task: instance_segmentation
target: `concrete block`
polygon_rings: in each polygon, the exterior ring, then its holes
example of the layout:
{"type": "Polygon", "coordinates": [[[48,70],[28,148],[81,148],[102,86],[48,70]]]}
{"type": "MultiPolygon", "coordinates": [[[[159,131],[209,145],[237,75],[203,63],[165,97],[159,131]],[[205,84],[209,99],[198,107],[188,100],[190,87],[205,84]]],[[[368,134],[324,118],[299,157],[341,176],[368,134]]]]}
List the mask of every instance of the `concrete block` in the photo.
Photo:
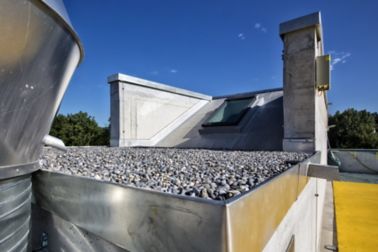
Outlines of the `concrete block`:
{"type": "Polygon", "coordinates": [[[111,94],[111,146],[153,146],[174,130],[211,100],[211,97],[194,92],[134,77],[121,74],[109,76],[108,80],[110,84],[111,94]]]}

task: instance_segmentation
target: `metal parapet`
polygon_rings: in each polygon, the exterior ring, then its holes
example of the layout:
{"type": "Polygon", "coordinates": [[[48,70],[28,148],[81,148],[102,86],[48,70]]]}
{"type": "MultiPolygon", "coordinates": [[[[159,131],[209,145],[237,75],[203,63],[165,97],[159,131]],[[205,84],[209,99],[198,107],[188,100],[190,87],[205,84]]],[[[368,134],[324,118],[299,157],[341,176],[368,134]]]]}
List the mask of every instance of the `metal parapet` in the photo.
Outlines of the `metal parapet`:
{"type": "MultiPolygon", "coordinates": [[[[307,183],[308,179],[306,175],[308,163],[318,163],[320,159],[319,152],[305,161],[296,165],[251,191],[234,198],[224,201],[215,201],[170,194],[104,182],[91,179],[44,171],[40,171],[33,176],[33,184],[36,201],[36,208],[43,209],[57,218],[64,220],[80,230],[89,232],[92,236],[96,236],[120,248],[130,251],[180,251],[184,252],[201,251],[223,252],[256,251],[262,250],[280,223],[307,183]]],[[[48,247],[52,250],[67,246],[63,238],[52,237],[48,247]]],[[[51,230],[60,230],[53,233],[68,233],[67,224],[43,223],[51,230]]],[[[92,244],[87,238],[78,235],[77,240],[70,240],[70,244],[92,244]]],[[[36,232],[32,235],[34,241],[40,239],[41,233],[36,232]]],[[[35,221],[43,221],[42,217],[35,221]]],[[[92,251],[100,251],[92,247],[92,251]]]]}

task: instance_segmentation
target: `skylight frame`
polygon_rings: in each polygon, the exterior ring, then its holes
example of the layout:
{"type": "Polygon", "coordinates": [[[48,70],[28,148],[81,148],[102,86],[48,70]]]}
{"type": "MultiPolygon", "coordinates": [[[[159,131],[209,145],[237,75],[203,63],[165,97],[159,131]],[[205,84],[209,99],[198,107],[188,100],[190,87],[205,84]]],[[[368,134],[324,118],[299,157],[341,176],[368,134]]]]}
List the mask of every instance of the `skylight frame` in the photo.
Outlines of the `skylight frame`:
{"type": "Polygon", "coordinates": [[[255,102],[256,98],[255,96],[248,96],[250,97],[234,98],[229,98],[224,101],[221,106],[212,113],[210,117],[207,118],[206,122],[202,124],[202,127],[208,128],[209,127],[214,127],[233,126],[237,126],[242,120],[246,114],[253,103],[255,102]],[[208,122],[211,120],[219,113],[226,108],[228,102],[239,101],[241,100],[250,100],[243,107],[239,113],[237,114],[236,118],[230,121],[208,122]]]}

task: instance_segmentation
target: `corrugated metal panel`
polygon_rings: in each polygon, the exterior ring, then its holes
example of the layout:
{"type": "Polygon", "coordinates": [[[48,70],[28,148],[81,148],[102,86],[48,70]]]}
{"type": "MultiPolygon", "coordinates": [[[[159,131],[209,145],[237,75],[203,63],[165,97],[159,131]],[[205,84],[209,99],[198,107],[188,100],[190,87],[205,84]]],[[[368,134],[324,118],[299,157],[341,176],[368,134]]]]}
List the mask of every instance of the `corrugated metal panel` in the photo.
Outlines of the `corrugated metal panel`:
{"type": "Polygon", "coordinates": [[[31,209],[31,180],[30,175],[4,180],[0,180],[0,251],[27,251],[29,233],[31,209]]]}

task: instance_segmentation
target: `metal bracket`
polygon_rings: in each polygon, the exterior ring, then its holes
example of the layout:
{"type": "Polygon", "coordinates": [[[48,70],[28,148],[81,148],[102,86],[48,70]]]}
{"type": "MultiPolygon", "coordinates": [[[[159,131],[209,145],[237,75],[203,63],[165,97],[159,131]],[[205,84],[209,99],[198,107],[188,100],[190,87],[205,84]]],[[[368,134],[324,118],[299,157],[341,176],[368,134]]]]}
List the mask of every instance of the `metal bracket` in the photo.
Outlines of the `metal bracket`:
{"type": "Polygon", "coordinates": [[[307,176],[312,177],[320,178],[325,179],[332,181],[335,180],[339,180],[339,170],[338,166],[325,165],[313,164],[309,163],[311,164],[308,164],[308,169],[307,176]]]}

